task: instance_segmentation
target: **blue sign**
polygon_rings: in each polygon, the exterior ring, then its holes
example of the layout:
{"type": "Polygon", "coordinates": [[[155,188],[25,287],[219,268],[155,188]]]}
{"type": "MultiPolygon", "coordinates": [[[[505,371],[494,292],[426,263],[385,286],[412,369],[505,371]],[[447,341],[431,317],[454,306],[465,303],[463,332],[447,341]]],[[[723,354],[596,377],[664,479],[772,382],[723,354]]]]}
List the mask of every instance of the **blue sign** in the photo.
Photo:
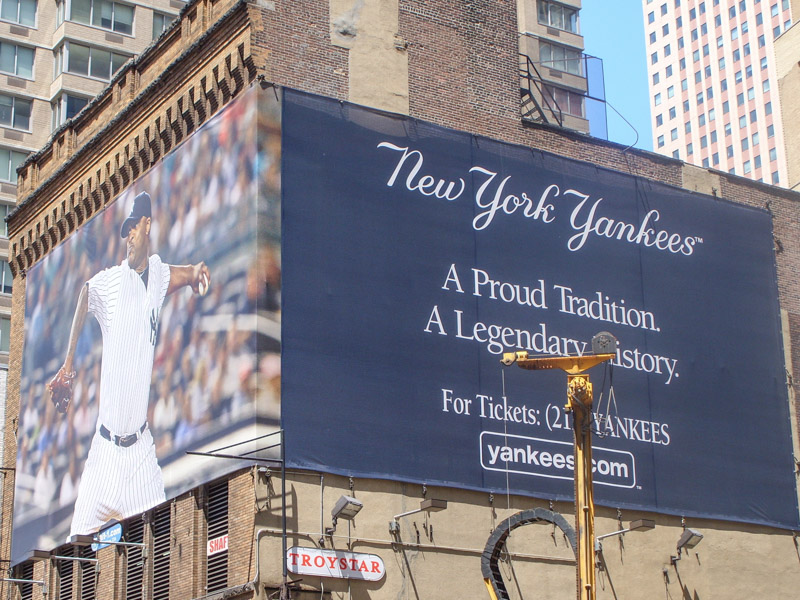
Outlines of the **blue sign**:
{"type": "Polygon", "coordinates": [[[532,372],[500,365],[501,353],[521,349],[533,355],[586,354],[593,334],[606,329],[620,340],[615,359],[593,369],[596,501],[605,505],[797,528],[798,516],[770,214],[765,212],[532,149],[502,143],[406,118],[286,90],[284,99],[282,169],[282,418],[289,466],[357,475],[567,500],[573,495],[572,423],[564,408],[567,376],[561,371],[532,372]]]}
{"type": "Polygon", "coordinates": [[[94,537],[99,541],[91,545],[92,550],[96,552],[98,550],[107,547],[113,543],[119,542],[121,540],[123,527],[121,523],[118,522],[102,530],[94,537]]]}

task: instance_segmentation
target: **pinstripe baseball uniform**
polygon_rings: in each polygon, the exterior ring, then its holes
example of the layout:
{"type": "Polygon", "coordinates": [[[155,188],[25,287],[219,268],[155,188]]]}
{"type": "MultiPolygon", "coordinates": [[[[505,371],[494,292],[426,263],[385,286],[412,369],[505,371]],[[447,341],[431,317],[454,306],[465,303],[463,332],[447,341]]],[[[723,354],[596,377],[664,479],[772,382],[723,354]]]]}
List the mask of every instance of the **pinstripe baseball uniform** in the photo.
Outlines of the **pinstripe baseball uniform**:
{"type": "Polygon", "coordinates": [[[72,522],[70,535],[94,532],[111,518],[122,519],[145,510],[165,500],[162,476],[156,457],[153,439],[146,422],[155,346],[160,312],[170,283],[170,267],[155,254],[148,258],[147,283],[125,260],[119,265],[103,270],[88,281],[88,311],[94,315],[100,324],[103,342],[98,423],[81,479],[72,522]]]}

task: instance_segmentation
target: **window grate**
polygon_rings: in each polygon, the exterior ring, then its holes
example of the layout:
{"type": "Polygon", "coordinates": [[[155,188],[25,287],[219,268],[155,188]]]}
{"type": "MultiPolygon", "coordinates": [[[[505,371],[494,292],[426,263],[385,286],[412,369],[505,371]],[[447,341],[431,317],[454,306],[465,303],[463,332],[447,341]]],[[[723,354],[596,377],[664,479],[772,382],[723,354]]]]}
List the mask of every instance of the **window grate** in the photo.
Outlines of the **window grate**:
{"type": "MultiPolygon", "coordinates": [[[[79,562],[80,578],[80,600],[95,600],[96,581],[97,573],[96,563],[86,562],[79,562]]],[[[96,559],[96,554],[91,548],[91,546],[79,546],[79,557],[91,559],[96,559]]]]}
{"type": "MultiPolygon", "coordinates": [[[[144,559],[141,547],[129,546],[127,550],[126,589],[125,600],[145,600],[144,591],[144,559]]],[[[144,537],[144,522],[139,518],[135,518],[128,524],[127,541],[137,543],[143,543],[144,537]]]]}
{"type": "Polygon", "coordinates": [[[153,566],[153,600],[168,600],[169,596],[170,562],[171,506],[167,505],[159,508],[155,511],[154,522],[154,540],[153,545],[154,549],[153,566]]]}
{"type": "MultiPolygon", "coordinates": [[[[68,560],[56,560],[56,566],[58,577],[58,600],[72,600],[73,594],[74,566],[74,561],[68,560]]],[[[69,557],[74,556],[74,547],[70,546],[63,549],[60,554],[69,557]]]]}
{"type": "MultiPolygon", "coordinates": [[[[228,480],[209,485],[206,514],[208,529],[207,540],[213,540],[228,534],[228,480]]],[[[225,549],[208,557],[207,564],[207,592],[212,592],[224,589],[227,585],[228,553],[225,549]]]]}
{"type": "MultiPolygon", "coordinates": [[[[19,583],[20,600],[32,600],[33,596],[33,584],[27,583],[19,583]]],[[[26,562],[20,570],[19,578],[29,580],[33,580],[34,568],[32,562],[26,562]]]]}

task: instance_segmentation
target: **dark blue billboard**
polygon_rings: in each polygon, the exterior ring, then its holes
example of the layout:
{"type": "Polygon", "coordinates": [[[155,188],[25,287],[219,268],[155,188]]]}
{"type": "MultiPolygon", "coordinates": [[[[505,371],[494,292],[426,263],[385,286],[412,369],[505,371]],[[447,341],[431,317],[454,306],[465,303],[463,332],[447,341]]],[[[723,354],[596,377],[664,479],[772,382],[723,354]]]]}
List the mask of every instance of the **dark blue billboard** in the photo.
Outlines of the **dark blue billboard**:
{"type": "Polygon", "coordinates": [[[606,329],[620,340],[615,360],[589,371],[595,386],[594,422],[595,498],[601,504],[796,528],[799,524],[770,215],[766,212],[542,152],[340,102],[286,90],[284,96],[282,166],[282,418],[289,466],[358,476],[394,479],[556,499],[573,498],[572,423],[564,408],[567,376],[561,371],[527,371],[499,364],[503,351],[526,350],[531,356],[591,353],[591,336],[606,329]]]}

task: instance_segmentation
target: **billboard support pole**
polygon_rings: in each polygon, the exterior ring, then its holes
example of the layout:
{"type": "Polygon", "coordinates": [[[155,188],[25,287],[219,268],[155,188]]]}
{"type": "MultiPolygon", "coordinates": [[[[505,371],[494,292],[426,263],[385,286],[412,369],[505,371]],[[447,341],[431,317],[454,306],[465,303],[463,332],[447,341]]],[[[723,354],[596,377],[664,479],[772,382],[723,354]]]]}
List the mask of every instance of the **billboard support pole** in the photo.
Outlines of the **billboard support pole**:
{"type": "MultiPolygon", "coordinates": [[[[530,370],[549,369],[561,369],[567,373],[567,400],[565,411],[573,413],[574,449],[575,518],[577,537],[577,600],[596,600],[596,590],[594,550],[595,545],[591,434],[593,392],[592,385],[585,371],[596,365],[614,358],[615,353],[599,353],[580,356],[565,356],[529,358],[528,352],[504,353],[501,362],[507,366],[516,363],[519,367],[530,370]]],[[[601,345],[606,349],[612,342],[603,338],[601,345]]],[[[613,341],[613,347],[616,348],[616,339],[607,334],[613,341]]],[[[596,339],[604,334],[598,334],[593,341],[594,348],[596,339]]]]}

